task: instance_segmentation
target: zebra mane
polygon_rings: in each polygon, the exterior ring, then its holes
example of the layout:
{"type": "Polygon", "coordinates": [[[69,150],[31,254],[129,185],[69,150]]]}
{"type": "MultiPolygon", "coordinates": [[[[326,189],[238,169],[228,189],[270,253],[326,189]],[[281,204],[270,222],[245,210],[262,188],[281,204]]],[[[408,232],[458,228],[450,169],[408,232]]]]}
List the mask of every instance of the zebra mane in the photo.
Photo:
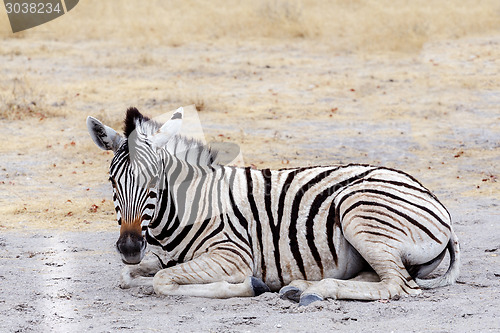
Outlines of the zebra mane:
{"type": "MultiPolygon", "coordinates": [[[[210,147],[202,143],[201,141],[183,136],[178,134],[171,138],[167,143],[165,147],[166,151],[191,165],[206,166],[215,164],[218,152],[210,147]]],[[[162,124],[147,117],[142,115],[136,107],[132,107],[127,110],[124,125],[124,135],[128,140],[132,133],[136,130],[148,137],[155,135],[161,127],[162,124]]],[[[128,150],[128,144],[123,148],[128,150]]]]}
{"type": "Polygon", "coordinates": [[[154,134],[161,126],[161,124],[141,114],[138,109],[134,107],[129,107],[126,112],[126,116],[124,122],[124,134],[127,139],[136,129],[140,128],[142,133],[146,134],[154,134]]]}
{"type": "Polygon", "coordinates": [[[167,142],[166,150],[171,154],[182,160],[186,161],[188,164],[193,165],[203,166],[214,165],[217,158],[218,151],[214,150],[210,147],[204,144],[200,141],[192,138],[188,138],[181,135],[177,135],[167,142]]]}

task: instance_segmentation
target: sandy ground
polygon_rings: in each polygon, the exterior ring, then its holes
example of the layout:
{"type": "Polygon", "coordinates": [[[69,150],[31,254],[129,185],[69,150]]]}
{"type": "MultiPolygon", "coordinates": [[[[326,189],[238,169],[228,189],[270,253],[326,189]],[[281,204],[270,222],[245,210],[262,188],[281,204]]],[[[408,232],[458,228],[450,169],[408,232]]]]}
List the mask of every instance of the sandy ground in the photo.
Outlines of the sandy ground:
{"type": "Polygon", "coordinates": [[[429,42],[416,52],[399,54],[340,51],[330,46],[306,39],[232,41],[162,45],[148,50],[105,40],[70,42],[48,39],[7,38],[0,43],[1,130],[0,135],[0,332],[84,331],[93,332],[135,331],[222,332],[306,332],[331,330],[393,332],[475,332],[500,331],[498,315],[500,287],[500,235],[498,231],[500,196],[500,34],[487,34],[458,39],[429,42]],[[159,116],[182,105],[196,104],[207,141],[234,142],[241,147],[246,165],[278,168],[304,165],[360,162],[395,167],[409,172],[435,192],[451,212],[462,249],[462,273],[456,285],[423,292],[422,296],[379,302],[327,301],[303,309],[270,293],[254,298],[216,300],[182,297],[157,297],[151,290],[118,288],[119,258],[113,247],[118,235],[107,177],[110,155],[95,148],[86,131],[85,118],[90,114],[119,129],[124,110],[132,104],[150,116],[159,116]]]}

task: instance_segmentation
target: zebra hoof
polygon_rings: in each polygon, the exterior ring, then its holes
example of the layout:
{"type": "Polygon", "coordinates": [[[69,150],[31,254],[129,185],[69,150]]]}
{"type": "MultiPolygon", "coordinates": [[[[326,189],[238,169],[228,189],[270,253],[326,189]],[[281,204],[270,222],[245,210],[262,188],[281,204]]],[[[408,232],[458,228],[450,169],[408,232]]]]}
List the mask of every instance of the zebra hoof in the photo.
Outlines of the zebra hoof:
{"type": "Polygon", "coordinates": [[[318,301],[322,301],[323,299],[322,297],[316,294],[306,294],[308,295],[303,295],[300,299],[299,306],[307,306],[314,302],[318,301]]]}
{"type": "Polygon", "coordinates": [[[295,302],[299,302],[302,291],[298,288],[293,286],[287,286],[282,288],[279,292],[280,298],[283,299],[287,299],[295,302]]]}
{"type": "Polygon", "coordinates": [[[258,296],[266,292],[270,292],[270,289],[261,279],[253,277],[250,277],[250,280],[251,286],[253,290],[254,296],[258,296]]]}

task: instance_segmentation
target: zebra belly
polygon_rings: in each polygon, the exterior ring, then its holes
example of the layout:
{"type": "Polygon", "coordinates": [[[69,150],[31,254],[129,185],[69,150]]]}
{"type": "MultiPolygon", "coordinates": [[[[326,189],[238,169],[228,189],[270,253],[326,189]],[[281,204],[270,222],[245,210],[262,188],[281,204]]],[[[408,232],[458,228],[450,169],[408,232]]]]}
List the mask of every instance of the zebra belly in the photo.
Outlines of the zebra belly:
{"type": "Polygon", "coordinates": [[[367,264],[366,262],[358,252],[343,236],[339,231],[339,239],[337,243],[337,251],[338,259],[337,264],[334,264],[325,271],[323,278],[349,279],[354,277],[365,268],[366,268],[367,264]]]}
{"type": "Polygon", "coordinates": [[[333,241],[335,249],[335,255],[331,252],[327,242],[318,242],[316,245],[320,259],[320,263],[316,260],[309,247],[305,246],[307,240],[299,238],[299,243],[304,246],[299,246],[300,252],[300,258],[302,258],[305,277],[290,248],[288,239],[280,241],[280,260],[281,268],[277,269],[274,256],[274,251],[269,251],[265,257],[266,261],[266,272],[265,276],[260,276],[273,292],[295,280],[319,281],[325,278],[348,279],[357,275],[365,267],[366,262],[356,250],[343,236],[339,228],[335,228],[333,237],[333,241]]]}

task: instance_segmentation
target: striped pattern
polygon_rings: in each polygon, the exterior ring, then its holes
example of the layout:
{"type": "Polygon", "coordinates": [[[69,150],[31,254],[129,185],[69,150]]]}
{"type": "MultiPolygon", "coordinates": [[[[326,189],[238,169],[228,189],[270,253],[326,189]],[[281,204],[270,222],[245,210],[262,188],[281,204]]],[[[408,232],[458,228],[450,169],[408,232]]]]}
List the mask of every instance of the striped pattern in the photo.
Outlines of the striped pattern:
{"type": "Polygon", "coordinates": [[[138,220],[144,233],[147,229],[147,227],[151,220],[156,206],[156,192],[150,191],[151,185],[156,179],[157,170],[155,161],[151,161],[145,153],[144,148],[135,150],[138,156],[130,156],[128,145],[126,141],[116,153],[112,161],[110,169],[110,179],[113,189],[113,198],[119,226],[123,223],[133,223],[138,220]]]}
{"type": "MultiPolygon", "coordinates": [[[[458,242],[451,228],[451,216],[437,198],[412,177],[400,171],[367,165],[323,166],[277,170],[240,168],[216,164],[216,154],[195,141],[174,135],[160,150],[151,145],[160,126],[138,115],[133,118],[137,136],[130,132],[115,154],[110,171],[119,223],[140,220],[145,239],[163,268],[155,275],[154,283],[156,292],[172,294],[171,283],[206,289],[186,294],[219,297],[206,291],[210,283],[221,281],[237,284],[249,277],[260,278],[272,291],[282,289],[281,295],[305,304],[316,297],[367,299],[387,298],[395,295],[420,293],[419,285],[430,287],[453,283],[458,274],[459,251],[458,242]],[[450,269],[444,276],[431,280],[420,280],[439,264],[447,249],[451,255],[450,269]],[[378,275],[378,281],[369,283],[349,279],[370,268],[378,275]]],[[[177,113],[172,119],[182,119],[177,113]]]]}

